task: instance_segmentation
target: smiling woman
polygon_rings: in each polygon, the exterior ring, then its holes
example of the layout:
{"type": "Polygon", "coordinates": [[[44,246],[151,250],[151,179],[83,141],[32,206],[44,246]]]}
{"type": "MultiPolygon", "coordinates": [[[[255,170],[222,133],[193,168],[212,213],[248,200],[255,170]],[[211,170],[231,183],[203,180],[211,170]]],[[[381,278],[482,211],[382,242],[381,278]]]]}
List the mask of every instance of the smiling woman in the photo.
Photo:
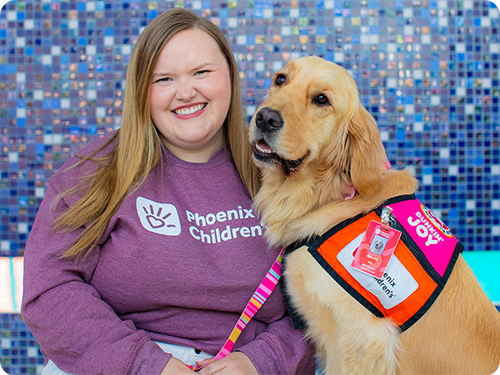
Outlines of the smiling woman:
{"type": "Polygon", "coordinates": [[[182,31],[175,35],[163,49],[155,66],[151,88],[151,117],[160,134],[162,141],[173,154],[184,160],[194,162],[205,162],[225,144],[224,134],[222,128],[229,107],[231,96],[231,83],[228,64],[215,41],[205,31],[194,29],[182,31]],[[198,51],[195,55],[190,51],[198,51]]]}
{"type": "Polygon", "coordinates": [[[25,250],[25,277],[22,311],[24,319],[49,361],[42,374],[195,374],[187,365],[206,365],[199,374],[313,374],[315,366],[313,350],[304,339],[302,331],[294,330],[279,288],[274,291],[240,336],[232,352],[224,358],[209,364],[210,360],[223,346],[248,301],[278,255],[280,249],[268,247],[260,218],[253,214],[251,198],[260,186],[259,176],[251,160],[252,151],[244,121],[236,63],[226,39],[214,24],[184,9],[174,9],[160,15],[146,27],[135,45],[128,68],[121,129],[111,135],[92,144],[67,162],[50,180],[25,250]]]}

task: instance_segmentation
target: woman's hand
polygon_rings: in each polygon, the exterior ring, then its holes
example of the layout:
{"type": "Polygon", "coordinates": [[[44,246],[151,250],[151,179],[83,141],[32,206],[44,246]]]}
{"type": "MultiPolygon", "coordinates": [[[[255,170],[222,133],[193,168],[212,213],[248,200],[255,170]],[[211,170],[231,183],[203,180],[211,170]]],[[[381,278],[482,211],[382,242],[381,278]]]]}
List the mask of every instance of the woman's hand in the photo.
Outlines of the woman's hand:
{"type": "Polygon", "coordinates": [[[190,374],[192,375],[196,373],[185,365],[187,364],[184,363],[180,360],[172,356],[168,361],[166,365],[162,371],[160,375],[179,375],[186,374],[186,375],[190,374]]]}
{"type": "MultiPolygon", "coordinates": [[[[242,352],[233,352],[224,358],[209,364],[198,372],[198,374],[203,375],[217,374],[218,375],[258,375],[258,373],[250,359],[242,352]]],[[[212,360],[212,357],[201,361],[196,362],[198,366],[202,366],[212,360]]]]}

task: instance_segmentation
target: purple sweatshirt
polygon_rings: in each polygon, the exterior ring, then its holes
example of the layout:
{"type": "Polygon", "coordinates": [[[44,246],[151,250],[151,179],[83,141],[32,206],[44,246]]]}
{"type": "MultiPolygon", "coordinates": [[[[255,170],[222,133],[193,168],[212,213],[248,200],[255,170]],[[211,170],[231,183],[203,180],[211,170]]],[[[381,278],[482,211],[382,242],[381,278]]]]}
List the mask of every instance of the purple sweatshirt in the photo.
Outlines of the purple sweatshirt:
{"type": "MultiPolygon", "coordinates": [[[[72,158],[50,180],[26,247],[22,313],[27,325],[39,343],[43,353],[63,371],[78,374],[159,374],[170,357],[153,340],[196,348],[215,355],[223,345],[248,301],[277,256],[278,249],[269,249],[263,236],[264,228],[251,206],[251,202],[226,150],[220,150],[206,163],[190,163],[182,161],[165,150],[163,159],[138,189],[128,196],[110,222],[100,243],[83,262],[59,258],[81,231],[68,233],[54,232],[51,227],[51,220],[77,200],[75,195],[50,208],[55,197],[95,169],[92,161],[68,170],[79,158],[72,158]]],[[[300,331],[294,329],[278,286],[237,340],[235,347],[249,357],[260,374],[313,374],[315,365],[313,352],[300,331]]],[[[81,154],[88,154],[104,143],[102,139],[86,147],[81,154]]]]}

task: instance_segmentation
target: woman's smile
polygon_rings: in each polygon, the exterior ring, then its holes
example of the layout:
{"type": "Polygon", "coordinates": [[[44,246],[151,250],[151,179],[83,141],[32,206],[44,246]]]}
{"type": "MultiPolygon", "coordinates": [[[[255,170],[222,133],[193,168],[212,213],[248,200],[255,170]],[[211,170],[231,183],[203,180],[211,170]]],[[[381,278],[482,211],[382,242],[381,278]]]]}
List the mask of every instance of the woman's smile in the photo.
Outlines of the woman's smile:
{"type": "Polygon", "coordinates": [[[198,103],[200,104],[180,106],[172,111],[175,117],[181,119],[188,119],[199,116],[199,115],[203,114],[207,105],[207,103],[198,103]]]}

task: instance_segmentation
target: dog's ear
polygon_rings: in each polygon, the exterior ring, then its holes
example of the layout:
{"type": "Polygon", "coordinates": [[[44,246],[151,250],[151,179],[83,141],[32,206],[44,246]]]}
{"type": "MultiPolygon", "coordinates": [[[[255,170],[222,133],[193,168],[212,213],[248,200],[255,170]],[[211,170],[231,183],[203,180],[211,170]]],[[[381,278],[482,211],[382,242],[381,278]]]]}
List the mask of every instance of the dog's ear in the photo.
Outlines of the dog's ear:
{"type": "MultiPolygon", "coordinates": [[[[332,199],[339,200],[343,199],[347,192],[343,191],[346,185],[350,184],[350,152],[350,142],[348,121],[344,120],[335,125],[335,129],[331,139],[324,151],[320,152],[321,157],[319,158],[320,162],[317,167],[316,172],[316,179],[319,192],[319,203],[324,204],[332,199]]],[[[336,122],[332,120],[332,125],[336,122]]]]}
{"type": "Polygon", "coordinates": [[[373,197],[380,189],[382,181],[382,173],[381,166],[386,158],[384,149],[381,141],[378,127],[375,120],[363,106],[359,103],[359,107],[354,113],[349,122],[348,130],[349,134],[350,173],[352,182],[357,192],[366,197],[373,197]]]}
{"type": "Polygon", "coordinates": [[[366,197],[374,196],[380,189],[382,181],[382,172],[384,171],[385,151],[382,144],[378,127],[374,119],[360,103],[359,108],[349,109],[348,113],[338,122],[332,140],[322,154],[326,155],[318,166],[316,173],[319,188],[322,192],[321,196],[328,200],[333,195],[338,195],[338,200],[350,192],[341,190],[351,182],[358,193],[366,197]]]}

